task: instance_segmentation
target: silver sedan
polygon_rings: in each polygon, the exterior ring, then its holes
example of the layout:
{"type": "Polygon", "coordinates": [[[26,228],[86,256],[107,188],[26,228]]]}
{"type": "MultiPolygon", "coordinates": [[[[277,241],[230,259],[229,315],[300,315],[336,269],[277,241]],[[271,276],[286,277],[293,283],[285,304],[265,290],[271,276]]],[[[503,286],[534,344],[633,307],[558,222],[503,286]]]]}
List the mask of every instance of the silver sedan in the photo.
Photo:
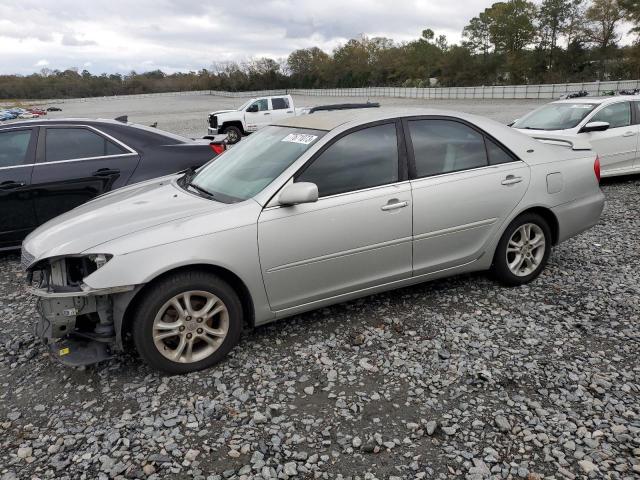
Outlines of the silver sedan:
{"type": "Polygon", "coordinates": [[[605,201],[599,187],[599,164],[589,145],[560,140],[555,144],[543,143],[483,117],[434,110],[347,112],[299,116],[263,129],[198,170],[133,185],[98,198],[51,221],[32,233],[23,243],[23,262],[39,304],[38,334],[50,345],[53,356],[72,366],[101,361],[124,349],[129,334],[140,356],[153,367],[168,373],[183,373],[210,367],[220,360],[238,343],[243,327],[259,325],[313,309],[399,287],[471,271],[490,270],[499,282],[512,287],[533,281],[543,269],[553,246],[597,224],[605,201]]]}

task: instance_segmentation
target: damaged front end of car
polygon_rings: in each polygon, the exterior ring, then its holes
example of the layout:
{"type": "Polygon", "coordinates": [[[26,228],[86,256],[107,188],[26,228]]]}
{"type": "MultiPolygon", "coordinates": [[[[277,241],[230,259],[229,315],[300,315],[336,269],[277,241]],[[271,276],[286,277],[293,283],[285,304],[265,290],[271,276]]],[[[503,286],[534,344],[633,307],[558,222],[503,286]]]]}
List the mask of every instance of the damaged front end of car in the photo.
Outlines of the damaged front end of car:
{"type": "Polygon", "coordinates": [[[52,357],[69,366],[83,366],[110,359],[113,351],[121,349],[120,335],[114,320],[114,294],[131,291],[135,288],[130,286],[99,289],[94,289],[85,284],[84,279],[105,265],[112,257],[107,254],[72,255],[42,259],[34,263],[32,257],[23,248],[22,255],[22,263],[27,273],[28,291],[37,297],[37,308],[39,318],[35,326],[35,333],[49,348],[52,357]]]}

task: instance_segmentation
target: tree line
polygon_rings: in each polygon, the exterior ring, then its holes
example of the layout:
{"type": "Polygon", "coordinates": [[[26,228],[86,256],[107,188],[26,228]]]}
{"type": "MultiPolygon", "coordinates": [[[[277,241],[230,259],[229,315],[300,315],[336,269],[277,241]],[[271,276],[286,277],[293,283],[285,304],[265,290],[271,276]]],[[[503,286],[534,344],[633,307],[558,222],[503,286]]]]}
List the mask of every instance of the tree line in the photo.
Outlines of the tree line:
{"type": "Polygon", "coordinates": [[[361,36],[350,40],[328,53],[317,47],[295,50],[286,59],[258,58],[243,62],[214,62],[210,68],[195,72],[166,74],[160,70],[141,73],[95,75],[86,70],[71,68],[63,71],[46,69],[28,76],[10,75],[0,76],[0,98],[65,98],[197,90],[216,90],[239,91],[269,89],[386,86],[421,87],[556,83],[635,79],[640,78],[640,42],[635,36],[640,33],[640,0],[544,0],[539,6],[527,0],[510,0],[495,3],[471,19],[462,31],[462,42],[451,45],[445,37],[426,27],[416,40],[399,43],[389,38],[361,36]],[[633,35],[635,39],[631,45],[620,46],[623,35],[633,35]]]}

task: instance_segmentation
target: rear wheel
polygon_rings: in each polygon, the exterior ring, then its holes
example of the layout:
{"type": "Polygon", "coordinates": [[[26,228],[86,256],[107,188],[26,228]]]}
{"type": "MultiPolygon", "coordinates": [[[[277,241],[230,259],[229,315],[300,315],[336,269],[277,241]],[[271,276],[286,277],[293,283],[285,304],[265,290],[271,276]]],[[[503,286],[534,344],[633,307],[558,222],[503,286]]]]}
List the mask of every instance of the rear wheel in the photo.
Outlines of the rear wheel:
{"type": "Polygon", "coordinates": [[[196,271],[179,273],[166,278],[157,283],[143,297],[136,311],[132,332],[135,345],[142,359],[153,368],[171,374],[187,373],[207,368],[219,362],[238,342],[242,328],[242,308],[239,298],[232,288],[217,276],[209,273],[196,271]]]}
{"type": "Polygon", "coordinates": [[[511,286],[521,285],[532,281],[540,274],[547,262],[551,249],[551,231],[546,221],[540,215],[529,213],[516,218],[505,231],[497,247],[492,268],[493,273],[501,283],[511,286]]]}
{"type": "Polygon", "coordinates": [[[242,132],[241,131],[238,127],[234,126],[228,126],[224,128],[223,133],[227,134],[227,143],[229,144],[233,144],[237,143],[241,140],[242,136],[242,132]]]}

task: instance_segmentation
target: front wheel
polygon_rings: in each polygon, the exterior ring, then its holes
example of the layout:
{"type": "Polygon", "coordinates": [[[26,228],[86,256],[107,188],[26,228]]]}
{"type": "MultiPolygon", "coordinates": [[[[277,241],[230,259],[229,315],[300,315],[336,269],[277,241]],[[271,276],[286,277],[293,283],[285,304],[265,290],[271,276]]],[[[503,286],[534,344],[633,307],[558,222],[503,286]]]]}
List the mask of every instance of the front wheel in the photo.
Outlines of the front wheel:
{"type": "Polygon", "coordinates": [[[551,232],[548,224],[544,218],[534,213],[530,213],[519,216],[511,223],[502,236],[496,250],[492,270],[496,278],[502,283],[509,286],[515,286],[525,284],[533,280],[540,274],[547,262],[551,249],[551,232]]]}
{"type": "Polygon", "coordinates": [[[232,145],[237,143],[241,140],[242,136],[242,132],[241,131],[238,127],[232,126],[227,126],[223,131],[223,133],[227,134],[227,143],[232,145]]]}
{"type": "Polygon", "coordinates": [[[208,368],[219,362],[238,343],[242,328],[242,306],[236,293],[228,284],[215,275],[205,272],[182,272],[163,279],[156,283],[145,293],[136,309],[132,331],[134,343],[142,359],[152,367],[163,372],[171,374],[187,373],[208,368]]]}

